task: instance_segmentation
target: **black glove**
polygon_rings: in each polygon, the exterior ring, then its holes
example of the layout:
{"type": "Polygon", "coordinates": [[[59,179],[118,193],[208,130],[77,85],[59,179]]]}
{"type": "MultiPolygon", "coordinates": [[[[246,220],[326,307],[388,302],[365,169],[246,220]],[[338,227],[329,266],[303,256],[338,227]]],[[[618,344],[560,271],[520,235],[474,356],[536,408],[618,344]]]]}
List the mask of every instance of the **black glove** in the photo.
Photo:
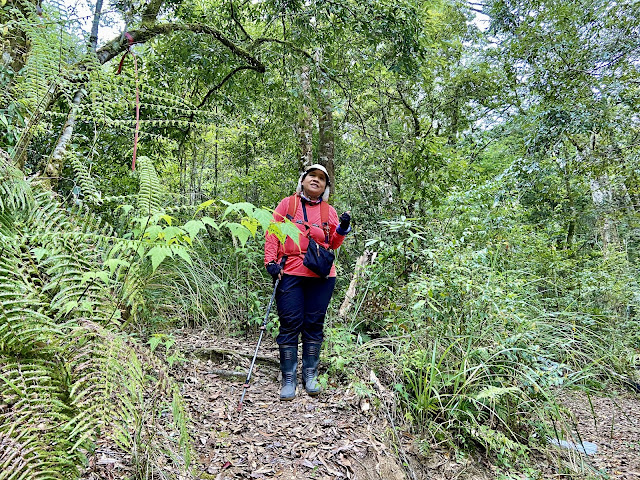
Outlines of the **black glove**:
{"type": "Polygon", "coordinates": [[[266,266],[267,271],[272,277],[275,281],[278,278],[283,269],[282,266],[274,261],[270,261],[266,266]]]}
{"type": "Polygon", "coordinates": [[[351,217],[349,213],[345,212],[339,217],[340,223],[340,227],[342,231],[347,231],[349,228],[351,217]]]}

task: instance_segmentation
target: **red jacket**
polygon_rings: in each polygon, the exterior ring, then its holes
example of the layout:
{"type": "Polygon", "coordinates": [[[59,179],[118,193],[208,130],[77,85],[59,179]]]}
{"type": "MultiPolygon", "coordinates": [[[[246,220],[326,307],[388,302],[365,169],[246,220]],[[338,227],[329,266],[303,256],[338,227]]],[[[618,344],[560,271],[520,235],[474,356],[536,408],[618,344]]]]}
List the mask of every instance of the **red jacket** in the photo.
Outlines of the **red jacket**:
{"type": "MultiPolygon", "coordinates": [[[[303,265],[303,258],[308,248],[308,240],[305,233],[306,229],[304,224],[296,223],[299,230],[303,233],[299,237],[299,246],[288,236],[284,245],[279,241],[276,235],[270,233],[266,233],[265,250],[265,265],[271,261],[275,261],[279,263],[284,255],[288,256],[284,270],[285,274],[310,277],[319,277],[303,265]]],[[[330,229],[328,245],[325,241],[325,233],[321,227],[322,223],[320,209],[320,204],[313,205],[305,203],[308,223],[310,227],[309,234],[319,244],[327,248],[336,249],[343,243],[345,236],[335,232],[339,222],[336,210],[330,205],[328,221],[330,229]]],[[[276,222],[283,222],[288,213],[290,197],[285,197],[278,205],[274,212],[273,217],[276,222]]],[[[293,219],[294,223],[299,220],[304,221],[302,202],[298,197],[297,209],[293,219]]],[[[335,265],[331,268],[330,277],[336,277],[335,265]]]]}

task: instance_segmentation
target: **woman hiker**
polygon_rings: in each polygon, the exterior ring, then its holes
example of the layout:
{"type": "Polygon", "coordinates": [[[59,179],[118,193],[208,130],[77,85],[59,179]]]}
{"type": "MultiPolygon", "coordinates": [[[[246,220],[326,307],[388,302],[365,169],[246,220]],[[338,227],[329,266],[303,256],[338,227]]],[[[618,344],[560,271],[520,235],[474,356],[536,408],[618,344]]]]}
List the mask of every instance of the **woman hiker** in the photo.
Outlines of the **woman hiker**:
{"type": "Polygon", "coordinates": [[[265,245],[265,264],[268,272],[275,280],[280,279],[275,296],[280,324],[279,334],[276,340],[279,346],[282,377],[280,400],[288,401],[295,397],[297,382],[298,344],[300,333],[302,337],[302,377],[305,389],[309,395],[316,396],[321,390],[317,380],[319,357],[326,311],[335,286],[335,266],[331,265],[328,275],[324,277],[313,272],[303,263],[310,241],[307,235],[319,245],[329,249],[337,249],[351,229],[349,212],[343,213],[339,219],[334,208],[329,205],[330,179],[326,169],[321,165],[315,164],[306,168],[300,177],[295,194],[280,201],[274,213],[274,220],[281,221],[288,217],[300,229],[299,246],[289,237],[283,245],[274,234],[267,233],[265,245]]]}

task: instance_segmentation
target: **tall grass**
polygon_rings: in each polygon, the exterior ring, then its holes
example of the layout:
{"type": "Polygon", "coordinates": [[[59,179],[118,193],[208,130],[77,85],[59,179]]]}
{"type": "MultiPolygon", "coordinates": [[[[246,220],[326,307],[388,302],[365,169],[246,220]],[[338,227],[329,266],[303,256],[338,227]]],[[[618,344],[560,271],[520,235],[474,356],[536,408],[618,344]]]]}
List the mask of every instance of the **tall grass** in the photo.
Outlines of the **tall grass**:
{"type": "Polygon", "coordinates": [[[605,391],[612,384],[622,389],[635,366],[639,321],[633,314],[639,292],[634,268],[622,252],[602,252],[595,248],[560,250],[545,233],[522,223],[514,206],[486,213],[476,204],[459,206],[457,217],[427,222],[404,218],[391,222],[381,222],[377,236],[367,244],[378,251],[378,262],[367,271],[367,281],[358,300],[358,311],[344,323],[361,349],[342,348],[338,341],[347,334],[331,332],[335,355],[331,365],[335,368],[364,360],[357,357],[371,338],[402,337],[406,339],[386,359],[399,364],[391,368],[367,356],[370,366],[395,370],[388,378],[393,380],[405,418],[429,446],[444,444],[454,447],[482,451],[513,468],[524,468],[528,453],[543,447],[549,438],[567,436],[571,427],[555,400],[554,390],[559,387],[605,391]]]}

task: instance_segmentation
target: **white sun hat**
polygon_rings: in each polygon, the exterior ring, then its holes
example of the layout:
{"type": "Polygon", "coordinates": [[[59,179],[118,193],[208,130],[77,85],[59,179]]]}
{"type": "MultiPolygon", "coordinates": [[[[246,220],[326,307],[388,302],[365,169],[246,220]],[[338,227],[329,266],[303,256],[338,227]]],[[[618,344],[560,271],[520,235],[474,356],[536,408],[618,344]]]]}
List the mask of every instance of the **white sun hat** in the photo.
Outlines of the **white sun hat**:
{"type": "Polygon", "coordinates": [[[302,192],[302,183],[307,174],[313,170],[318,170],[322,171],[325,175],[326,179],[326,186],[324,194],[322,196],[322,200],[326,202],[329,198],[330,190],[330,178],[328,173],[326,169],[323,165],[319,164],[314,164],[305,168],[299,179],[298,184],[296,191],[298,193],[302,192]]]}

